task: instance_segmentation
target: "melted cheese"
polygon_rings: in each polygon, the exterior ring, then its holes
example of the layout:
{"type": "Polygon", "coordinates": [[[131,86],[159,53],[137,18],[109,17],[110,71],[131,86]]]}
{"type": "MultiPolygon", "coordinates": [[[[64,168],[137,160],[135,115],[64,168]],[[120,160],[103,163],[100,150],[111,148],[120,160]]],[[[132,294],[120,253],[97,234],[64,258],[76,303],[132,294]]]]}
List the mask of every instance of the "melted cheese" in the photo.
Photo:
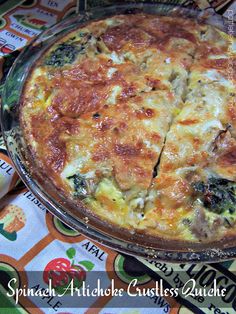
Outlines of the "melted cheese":
{"type": "MultiPolygon", "coordinates": [[[[139,230],[153,236],[161,236],[169,239],[198,241],[197,232],[184,221],[191,220],[193,225],[199,218],[199,212],[203,211],[205,218],[204,224],[211,229],[218,215],[210,212],[201,204],[197,203],[191,184],[196,181],[205,181],[212,176],[216,175],[236,181],[236,146],[235,141],[236,131],[235,76],[227,74],[227,64],[235,61],[232,43],[228,36],[212,27],[198,24],[194,20],[141,14],[122,15],[91,23],[67,35],[53,45],[37,63],[26,83],[21,111],[21,124],[24,130],[24,136],[38,163],[39,169],[62,191],[76,203],[81,202],[92,212],[104,221],[132,230],[139,230]],[[62,43],[72,47],[64,65],[56,66],[46,62],[62,43]],[[74,51],[76,55],[68,62],[74,51]],[[229,49],[233,50],[229,58],[229,49]],[[233,127],[228,130],[228,123],[233,127]]],[[[222,238],[228,231],[220,225],[218,235],[222,238]]]]}

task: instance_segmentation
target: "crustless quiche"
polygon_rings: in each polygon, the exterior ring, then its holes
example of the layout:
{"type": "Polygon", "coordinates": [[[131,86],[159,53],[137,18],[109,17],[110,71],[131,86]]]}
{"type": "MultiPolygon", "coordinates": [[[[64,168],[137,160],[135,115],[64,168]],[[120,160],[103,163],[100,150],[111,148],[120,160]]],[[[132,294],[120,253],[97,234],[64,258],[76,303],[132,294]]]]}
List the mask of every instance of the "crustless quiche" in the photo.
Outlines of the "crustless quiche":
{"type": "Polygon", "coordinates": [[[235,64],[232,38],[214,27],[198,23],[194,20],[137,13],[129,15],[119,15],[102,20],[91,22],[63,37],[47,50],[34,67],[26,82],[21,105],[21,124],[26,142],[38,166],[60,191],[75,202],[82,201],[87,210],[104,221],[131,231],[169,239],[192,241],[213,241],[236,233],[236,129],[235,72],[231,70],[235,64]]]}

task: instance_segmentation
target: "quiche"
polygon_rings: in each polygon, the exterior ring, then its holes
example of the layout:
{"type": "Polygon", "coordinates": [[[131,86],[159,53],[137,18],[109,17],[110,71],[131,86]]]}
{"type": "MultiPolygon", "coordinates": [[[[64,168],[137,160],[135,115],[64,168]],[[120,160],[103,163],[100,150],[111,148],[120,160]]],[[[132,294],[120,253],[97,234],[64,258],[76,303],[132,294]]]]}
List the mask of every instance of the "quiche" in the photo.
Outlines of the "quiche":
{"type": "Polygon", "coordinates": [[[197,242],[209,242],[236,235],[236,124],[234,39],[218,29],[189,18],[161,16],[137,13],[126,15],[117,15],[101,20],[91,21],[65,35],[47,49],[32,68],[25,84],[20,109],[20,121],[23,134],[32,158],[36,161],[38,171],[50,180],[60,193],[78,205],[83,204],[87,212],[107,224],[128,232],[171,240],[197,242]]]}

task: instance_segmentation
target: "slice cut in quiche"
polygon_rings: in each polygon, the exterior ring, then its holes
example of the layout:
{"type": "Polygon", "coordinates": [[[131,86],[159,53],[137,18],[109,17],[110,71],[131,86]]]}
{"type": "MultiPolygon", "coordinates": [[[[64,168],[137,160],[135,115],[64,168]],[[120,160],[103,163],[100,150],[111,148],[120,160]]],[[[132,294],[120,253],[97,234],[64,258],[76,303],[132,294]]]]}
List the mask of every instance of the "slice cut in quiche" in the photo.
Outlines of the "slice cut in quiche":
{"type": "Polygon", "coordinates": [[[28,147],[38,166],[38,170],[51,181],[57,189],[76,204],[83,203],[88,212],[116,227],[151,236],[193,242],[217,240],[236,233],[236,132],[235,77],[226,70],[235,63],[232,38],[214,27],[199,23],[195,20],[137,13],[128,15],[118,15],[103,20],[90,22],[71,32],[53,44],[35,64],[26,82],[20,110],[21,124],[28,147]]]}

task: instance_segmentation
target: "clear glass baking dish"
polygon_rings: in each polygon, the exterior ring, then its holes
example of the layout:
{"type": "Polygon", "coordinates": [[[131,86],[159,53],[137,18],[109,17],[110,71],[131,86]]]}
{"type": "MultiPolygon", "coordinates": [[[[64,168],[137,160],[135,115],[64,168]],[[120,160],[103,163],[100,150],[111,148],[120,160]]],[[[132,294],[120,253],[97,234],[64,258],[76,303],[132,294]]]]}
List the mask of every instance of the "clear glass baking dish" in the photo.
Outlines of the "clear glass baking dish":
{"type": "Polygon", "coordinates": [[[191,10],[178,6],[142,3],[136,4],[132,3],[102,8],[96,8],[90,11],[67,19],[57,24],[44,32],[32,42],[30,46],[26,47],[16,60],[8,75],[5,85],[2,97],[2,107],[1,124],[4,137],[9,154],[21,178],[26,185],[43,204],[47,207],[49,211],[55,215],[66,224],[93,239],[116,250],[136,256],[171,262],[214,262],[229,259],[236,257],[236,238],[228,238],[222,241],[208,244],[171,241],[140,234],[132,234],[127,231],[109,224],[100,220],[84,211],[84,209],[76,207],[72,202],[67,200],[48,180],[40,175],[40,171],[35,165],[33,158],[30,158],[27,153],[27,147],[23,137],[19,122],[19,106],[24,85],[31,68],[49,46],[57,39],[86,22],[91,20],[98,19],[117,14],[127,14],[135,12],[144,12],[154,14],[174,16],[180,16],[202,20],[206,23],[217,26],[222,30],[226,27],[221,16],[216,15],[211,12],[191,10]],[[89,217],[89,222],[85,223],[85,217],[89,217]]]}

